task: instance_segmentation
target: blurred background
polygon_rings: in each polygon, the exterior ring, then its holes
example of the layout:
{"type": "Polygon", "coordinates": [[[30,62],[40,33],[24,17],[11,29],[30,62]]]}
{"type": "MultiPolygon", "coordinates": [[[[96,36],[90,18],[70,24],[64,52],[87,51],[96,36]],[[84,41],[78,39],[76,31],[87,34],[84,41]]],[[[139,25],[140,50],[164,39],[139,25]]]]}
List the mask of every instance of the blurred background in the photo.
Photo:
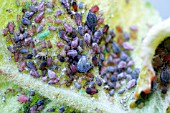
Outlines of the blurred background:
{"type": "Polygon", "coordinates": [[[168,19],[166,18],[170,17],[170,0],[144,0],[145,2],[149,2],[153,5],[155,9],[157,9],[160,15],[163,19],[168,19]]]}

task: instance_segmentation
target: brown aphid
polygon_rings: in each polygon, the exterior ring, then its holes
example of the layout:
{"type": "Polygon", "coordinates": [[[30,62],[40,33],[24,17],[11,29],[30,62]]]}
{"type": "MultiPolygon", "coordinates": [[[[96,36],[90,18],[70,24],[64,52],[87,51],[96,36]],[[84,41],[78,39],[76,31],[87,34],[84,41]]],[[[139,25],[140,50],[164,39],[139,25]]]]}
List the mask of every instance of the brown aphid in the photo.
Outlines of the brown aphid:
{"type": "Polygon", "coordinates": [[[91,72],[87,72],[86,74],[89,78],[93,78],[94,76],[91,72]]]}
{"type": "Polygon", "coordinates": [[[46,44],[45,40],[42,40],[41,45],[42,48],[46,48],[46,44]]]}
{"type": "Polygon", "coordinates": [[[55,19],[54,22],[56,24],[62,24],[62,20],[58,19],[55,19]]]}
{"type": "Polygon", "coordinates": [[[36,27],[34,23],[32,26],[32,29],[33,33],[36,33],[36,27]]]}
{"type": "Polygon", "coordinates": [[[50,55],[47,59],[47,66],[50,66],[48,67],[52,66],[52,57],[50,55]]]}
{"type": "Polygon", "coordinates": [[[121,33],[123,33],[123,28],[120,26],[116,26],[116,30],[121,33]]]}
{"type": "Polygon", "coordinates": [[[17,19],[16,17],[17,22],[20,22],[21,20],[21,15],[19,14],[17,14],[17,19]]]}
{"type": "Polygon", "coordinates": [[[30,71],[30,75],[34,77],[39,78],[40,76],[38,72],[35,70],[33,69],[30,71]]]}
{"type": "Polygon", "coordinates": [[[52,48],[52,44],[50,40],[47,41],[48,48],[52,48]]]}
{"type": "Polygon", "coordinates": [[[74,1],[72,5],[75,12],[77,12],[78,6],[76,2],[74,1]]]}
{"type": "Polygon", "coordinates": [[[14,53],[14,56],[15,62],[18,62],[19,58],[19,51],[18,51],[14,53]]]}
{"type": "Polygon", "coordinates": [[[59,42],[58,41],[56,45],[59,49],[63,48],[64,44],[65,43],[59,42]]]}
{"type": "Polygon", "coordinates": [[[70,67],[72,73],[76,73],[77,71],[77,67],[73,64],[71,64],[70,67]]]}
{"type": "Polygon", "coordinates": [[[35,48],[35,45],[33,39],[30,44],[31,49],[32,48],[35,48]]]}
{"type": "Polygon", "coordinates": [[[47,19],[50,23],[53,23],[53,20],[51,16],[48,16],[47,19]]]}
{"type": "Polygon", "coordinates": [[[48,29],[51,31],[56,31],[57,29],[57,28],[53,26],[49,26],[48,29]]]}
{"type": "Polygon", "coordinates": [[[7,27],[9,31],[11,34],[14,33],[14,29],[15,27],[14,22],[8,22],[8,23],[7,27]]]}
{"type": "Polygon", "coordinates": [[[4,36],[7,36],[9,29],[7,28],[6,27],[3,31],[4,36]]]}
{"type": "Polygon", "coordinates": [[[26,65],[26,62],[24,61],[22,62],[20,62],[19,67],[19,72],[21,72],[25,69],[26,65]]]}
{"type": "Polygon", "coordinates": [[[41,23],[41,22],[44,17],[44,12],[41,12],[41,13],[37,15],[34,19],[35,22],[37,23],[41,23]]]}

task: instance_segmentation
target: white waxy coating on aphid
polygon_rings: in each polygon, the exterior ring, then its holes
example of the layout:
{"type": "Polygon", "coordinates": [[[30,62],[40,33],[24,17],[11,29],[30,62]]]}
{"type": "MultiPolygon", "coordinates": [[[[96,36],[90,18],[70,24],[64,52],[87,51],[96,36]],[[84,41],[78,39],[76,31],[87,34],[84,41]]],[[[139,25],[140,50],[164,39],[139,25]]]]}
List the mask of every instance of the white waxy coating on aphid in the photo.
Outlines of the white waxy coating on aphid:
{"type": "Polygon", "coordinates": [[[87,72],[91,67],[91,65],[88,61],[87,57],[86,56],[82,56],[79,61],[78,60],[77,67],[78,71],[83,72],[87,72]]]}

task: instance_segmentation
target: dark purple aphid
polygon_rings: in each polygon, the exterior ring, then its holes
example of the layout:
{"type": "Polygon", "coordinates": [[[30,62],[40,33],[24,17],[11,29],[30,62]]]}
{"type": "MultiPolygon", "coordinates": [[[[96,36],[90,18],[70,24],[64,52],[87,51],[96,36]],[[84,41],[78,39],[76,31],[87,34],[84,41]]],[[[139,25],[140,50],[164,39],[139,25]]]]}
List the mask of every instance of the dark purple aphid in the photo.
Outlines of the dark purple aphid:
{"type": "Polygon", "coordinates": [[[44,17],[44,12],[42,12],[38,14],[34,19],[34,20],[36,23],[40,23],[44,17]]]}
{"type": "Polygon", "coordinates": [[[71,64],[70,67],[72,73],[76,73],[77,71],[77,67],[73,64],[71,64]]]}
{"type": "Polygon", "coordinates": [[[49,112],[54,112],[55,110],[55,108],[50,108],[46,111],[49,112]]]}
{"type": "Polygon", "coordinates": [[[39,78],[40,76],[38,72],[35,70],[33,69],[30,71],[30,75],[34,77],[39,78]]]}
{"type": "Polygon", "coordinates": [[[99,86],[103,85],[102,84],[102,82],[100,78],[96,77],[96,84],[99,86]]]}
{"type": "Polygon", "coordinates": [[[31,90],[29,95],[31,96],[35,96],[35,91],[33,90],[31,90]]]}
{"type": "Polygon", "coordinates": [[[110,78],[111,82],[116,82],[117,81],[117,77],[114,75],[113,74],[110,78]]]}
{"type": "Polygon", "coordinates": [[[15,43],[18,43],[20,41],[18,36],[17,33],[14,33],[14,38],[13,39],[15,43]]]}
{"type": "Polygon", "coordinates": [[[37,29],[37,33],[41,32],[42,30],[43,32],[43,27],[44,29],[43,25],[39,25],[37,29]]]}
{"type": "Polygon", "coordinates": [[[84,40],[88,46],[89,45],[91,44],[91,35],[87,33],[84,35],[84,40]]]}
{"type": "Polygon", "coordinates": [[[41,70],[46,70],[47,64],[47,63],[48,62],[44,61],[40,63],[39,68],[41,70]]]}
{"type": "Polygon", "coordinates": [[[25,54],[29,52],[29,50],[27,49],[22,48],[24,49],[20,49],[20,53],[23,54],[25,54]]]}
{"type": "Polygon", "coordinates": [[[49,26],[48,29],[51,31],[56,31],[57,29],[57,28],[53,26],[49,26]]]}
{"type": "Polygon", "coordinates": [[[116,54],[120,53],[121,50],[120,49],[119,45],[115,42],[112,43],[112,48],[115,54],[116,52],[116,54]]]}
{"type": "Polygon", "coordinates": [[[58,109],[58,113],[64,113],[65,109],[65,108],[66,107],[62,106],[58,109]]]}
{"type": "Polygon", "coordinates": [[[126,60],[128,57],[128,55],[123,51],[121,51],[120,55],[120,59],[124,61],[126,61],[126,60]]]}
{"type": "Polygon", "coordinates": [[[68,56],[73,58],[77,56],[78,54],[76,50],[70,50],[67,52],[67,56],[68,56]]]}
{"type": "Polygon", "coordinates": [[[79,60],[77,64],[77,68],[79,72],[88,72],[92,67],[92,66],[89,62],[86,56],[84,54],[79,60]]]}
{"type": "Polygon", "coordinates": [[[14,33],[14,29],[15,27],[14,22],[8,22],[8,23],[7,27],[9,31],[11,34],[14,33]]]}
{"type": "Polygon", "coordinates": [[[65,62],[65,58],[59,54],[58,53],[57,57],[60,61],[61,62],[65,62]]]}
{"type": "Polygon", "coordinates": [[[84,36],[84,31],[85,33],[84,28],[83,26],[82,26],[78,26],[78,31],[81,36],[84,36]]]}
{"type": "Polygon", "coordinates": [[[105,25],[103,29],[103,33],[107,33],[109,29],[109,26],[107,25],[105,25]]]}
{"type": "Polygon", "coordinates": [[[86,89],[86,93],[90,95],[94,95],[94,94],[98,93],[98,90],[94,88],[87,87],[86,89]]]}
{"type": "Polygon", "coordinates": [[[71,45],[72,49],[73,49],[77,48],[79,40],[79,38],[77,36],[76,39],[75,37],[71,43],[71,45]]]}
{"type": "Polygon", "coordinates": [[[10,29],[6,28],[4,29],[3,30],[3,35],[6,36],[7,36],[9,30],[10,29]]]}
{"type": "Polygon", "coordinates": [[[26,13],[25,11],[24,17],[30,19],[31,19],[34,14],[34,12],[27,11],[26,13]]]}
{"type": "Polygon", "coordinates": [[[15,51],[15,49],[13,47],[9,46],[6,48],[12,53],[16,52],[15,51]]]}
{"type": "Polygon", "coordinates": [[[40,106],[45,104],[45,102],[42,98],[42,100],[38,100],[36,103],[37,106],[40,106]]]}
{"type": "Polygon", "coordinates": [[[30,11],[35,13],[39,11],[38,10],[35,6],[31,5],[30,7],[30,11]]]}
{"type": "Polygon", "coordinates": [[[169,83],[170,79],[170,70],[169,72],[168,67],[164,67],[162,70],[160,77],[162,83],[166,84],[169,83]]]}
{"type": "Polygon", "coordinates": [[[26,65],[29,69],[33,70],[37,70],[35,64],[32,62],[27,62],[26,65]]]}
{"type": "Polygon", "coordinates": [[[32,54],[28,54],[25,58],[26,59],[32,59],[33,55],[32,54]]]}
{"type": "Polygon", "coordinates": [[[86,23],[89,28],[93,33],[95,29],[95,27],[97,24],[97,18],[95,14],[91,12],[89,12],[86,18],[86,23]]]}
{"type": "Polygon", "coordinates": [[[161,93],[164,94],[166,94],[168,90],[167,87],[168,86],[163,86],[162,89],[161,93]]]}
{"type": "Polygon", "coordinates": [[[112,30],[109,30],[109,33],[112,37],[113,39],[116,35],[114,31],[115,30],[110,29],[112,30]]]}
{"type": "Polygon", "coordinates": [[[30,25],[31,23],[31,21],[27,18],[23,17],[21,21],[22,23],[22,24],[26,25],[30,25]]]}
{"type": "Polygon", "coordinates": [[[43,2],[41,2],[38,7],[38,12],[41,12],[45,10],[45,3],[43,2]]]}
{"type": "Polygon", "coordinates": [[[66,36],[66,32],[62,30],[60,30],[58,34],[60,38],[68,42],[70,40],[69,37],[66,36]]]}
{"type": "Polygon", "coordinates": [[[101,39],[103,35],[103,31],[99,29],[100,30],[97,30],[94,34],[93,39],[92,37],[93,42],[94,42],[98,43],[101,39]]]}
{"type": "Polygon", "coordinates": [[[23,34],[25,31],[25,27],[24,29],[23,25],[19,25],[20,34],[21,32],[23,34]]]}
{"type": "Polygon", "coordinates": [[[107,71],[113,73],[115,70],[116,69],[112,66],[108,66],[107,69],[107,71]]]}
{"type": "Polygon", "coordinates": [[[77,13],[74,15],[76,23],[78,26],[82,24],[82,15],[79,13],[77,13]]]}

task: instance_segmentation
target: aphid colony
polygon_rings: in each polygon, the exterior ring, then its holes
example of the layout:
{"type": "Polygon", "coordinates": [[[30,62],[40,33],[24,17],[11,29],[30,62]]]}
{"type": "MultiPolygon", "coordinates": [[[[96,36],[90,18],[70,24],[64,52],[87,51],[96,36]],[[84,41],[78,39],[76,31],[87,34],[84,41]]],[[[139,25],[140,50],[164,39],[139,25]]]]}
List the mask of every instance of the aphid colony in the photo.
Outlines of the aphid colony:
{"type": "MultiPolygon", "coordinates": [[[[16,20],[20,23],[17,29],[14,22],[8,22],[7,26],[3,31],[5,38],[6,36],[7,41],[11,43],[7,48],[10,52],[15,61],[18,64],[19,72],[29,72],[31,76],[37,78],[41,78],[43,82],[48,82],[48,84],[52,84],[65,85],[68,87],[74,84],[75,88],[85,90],[87,94],[92,95],[98,93],[97,87],[102,86],[107,90],[109,95],[113,96],[116,89],[118,94],[123,94],[126,90],[130,90],[134,86],[136,85],[137,76],[139,73],[139,69],[133,70],[133,65],[134,63],[132,59],[129,55],[129,51],[134,49],[132,45],[128,42],[133,35],[129,34],[123,30],[122,26],[117,26],[115,31],[111,29],[109,29],[109,25],[104,25],[104,17],[102,16],[102,12],[96,4],[88,11],[86,6],[82,2],[78,4],[76,1],[60,0],[60,3],[53,0],[53,2],[45,2],[43,1],[39,3],[35,0],[32,0],[31,5],[27,8],[23,8],[21,13],[23,18],[16,20]],[[57,42],[53,42],[51,39],[51,34],[57,34],[57,42]],[[75,21],[76,25],[73,26],[72,23],[68,23],[65,19],[72,19],[75,21]],[[64,64],[65,72],[64,76],[59,75],[62,70],[63,70],[61,64],[65,63],[64,64]],[[64,11],[58,8],[59,4],[64,7],[64,11]],[[94,69],[98,69],[100,73],[93,73],[94,69]],[[54,54],[52,54],[55,49],[59,50],[54,54]]],[[[137,26],[131,26],[129,30],[134,34],[138,33],[137,32],[137,26]]]]}

